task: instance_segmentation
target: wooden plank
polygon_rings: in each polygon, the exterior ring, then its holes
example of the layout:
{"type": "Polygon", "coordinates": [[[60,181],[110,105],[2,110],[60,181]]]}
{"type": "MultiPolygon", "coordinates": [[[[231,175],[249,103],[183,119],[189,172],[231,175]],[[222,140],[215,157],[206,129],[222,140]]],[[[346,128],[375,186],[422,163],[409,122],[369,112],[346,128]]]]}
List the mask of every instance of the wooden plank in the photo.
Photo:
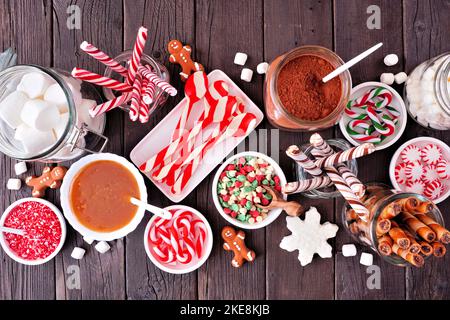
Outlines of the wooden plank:
{"type": "MultiPolygon", "coordinates": [[[[285,213],[280,216],[266,231],[267,261],[267,299],[332,299],[334,290],[334,264],[333,259],[325,259],[315,258],[309,266],[301,267],[297,258],[298,252],[290,253],[278,248],[282,238],[290,234],[286,226],[285,213]]],[[[284,1],[282,6],[277,0],[265,1],[264,12],[264,46],[265,60],[270,62],[278,56],[296,47],[304,45],[320,45],[332,49],[333,44],[332,31],[332,6],[331,1],[284,1]]],[[[285,150],[292,144],[300,145],[309,143],[310,133],[280,132],[279,144],[280,148],[279,162],[289,181],[294,181],[294,162],[285,155],[285,150]]],[[[322,216],[322,222],[334,220],[334,205],[332,200],[314,201],[298,195],[294,195],[289,198],[298,201],[306,208],[316,206],[322,216]]],[[[333,136],[333,128],[321,132],[322,137],[329,138],[333,136]]]]}
{"type": "MultiPolygon", "coordinates": [[[[263,11],[262,2],[258,0],[246,1],[202,1],[196,1],[196,52],[198,59],[205,67],[209,71],[216,69],[224,70],[258,105],[262,106],[262,78],[255,73],[251,83],[245,83],[238,78],[242,68],[233,64],[235,52],[245,52],[249,57],[245,67],[255,70],[257,64],[263,60],[263,53],[261,49],[263,45],[263,11]]],[[[246,244],[257,252],[257,260],[238,269],[231,266],[231,254],[223,251],[220,233],[226,221],[219,215],[213,204],[211,193],[213,173],[197,188],[197,207],[206,217],[211,224],[214,235],[214,247],[210,258],[198,272],[199,294],[199,299],[261,299],[265,297],[265,247],[264,230],[247,232],[246,244]]]]}
{"type": "MultiPolygon", "coordinates": [[[[168,103],[153,114],[148,124],[133,123],[129,120],[128,115],[124,114],[125,142],[125,156],[129,158],[129,153],[134,147],[183,97],[183,87],[178,75],[179,67],[169,63],[166,47],[170,40],[176,38],[185,43],[193,45],[195,37],[194,30],[194,2],[178,0],[164,1],[126,1],[124,3],[124,48],[129,50],[133,46],[138,28],[142,25],[148,28],[148,39],[145,52],[155,58],[169,68],[173,84],[175,84],[179,92],[176,98],[169,99],[168,103]]],[[[129,235],[126,240],[127,284],[127,299],[195,299],[197,295],[197,281],[196,272],[187,275],[179,276],[169,274],[162,271],[152,264],[145,252],[143,240],[144,231],[150,215],[145,218],[136,231],[129,235]]],[[[146,178],[149,196],[148,201],[154,205],[164,207],[170,205],[170,201],[146,178]]],[[[196,208],[195,191],[181,203],[196,208]]]]}
{"type": "MultiPolygon", "coordinates": [[[[81,0],[74,1],[67,0],[53,2],[54,21],[53,25],[54,67],[70,72],[75,65],[102,74],[104,70],[104,66],[83,52],[79,47],[80,43],[85,40],[100,48],[112,56],[119,54],[122,50],[122,0],[107,1],[81,0]],[[66,22],[69,16],[67,10],[70,5],[78,6],[80,10],[81,24],[81,30],[67,28],[66,22]]],[[[84,242],[79,234],[69,227],[70,232],[62,253],[56,258],[57,290],[57,299],[125,299],[125,277],[124,240],[119,240],[110,243],[112,248],[108,253],[100,254],[91,246],[84,242]],[[69,289],[66,282],[72,273],[69,267],[78,266],[81,283],[81,290],[69,289]],[[85,248],[87,252],[83,260],[78,261],[71,258],[70,254],[75,246],[85,248]]],[[[110,139],[106,151],[115,153],[119,155],[123,153],[123,115],[121,111],[117,110],[108,113],[105,135],[110,139]]]]}
{"type": "MultiPolygon", "coordinates": [[[[15,1],[1,0],[0,5],[0,27],[2,35],[0,42],[0,51],[11,47],[18,53],[18,63],[31,63],[49,66],[51,62],[51,4],[46,1],[15,1]]],[[[54,261],[50,262],[44,265],[31,267],[18,264],[12,260],[1,250],[0,255],[0,299],[53,299],[55,295],[55,288],[54,261]]],[[[23,187],[19,192],[6,190],[6,180],[10,177],[15,177],[14,168],[15,161],[1,154],[0,159],[0,171],[4,178],[0,186],[0,213],[15,200],[30,196],[30,189],[23,187]]],[[[26,175],[41,171],[42,165],[27,165],[30,169],[26,175]]],[[[24,174],[21,178],[25,178],[24,174]]]]}
{"type": "MultiPolygon", "coordinates": [[[[335,0],[335,24],[334,28],[336,51],[344,61],[348,60],[378,42],[383,42],[383,47],[363,61],[351,68],[353,86],[366,81],[379,81],[379,75],[383,72],[391,72],[395,73],[401,71],[403,65],[402,26],[400,17],[402,13],[401,1],[391,1],[385,0],[371,1],[367,0],[361,1],[353,0],[343,1],[335,0]],[[368,30],[366,23],[369,16],[366,11],[370,5],[377,5],[381,10],[381,29],[368,30]],[[383,63],[383,57],[389,53],[396,53],[401,61],[394,67],[386,67],[383,63]]],[[[366,268],[359,264],[359,256],[345,259],[340,252],[336,257],[336,299],[402,299],[405,295],[405,282],[404,269],[392,266],[382,262],[380,258],[375,257],[374,264],[381,267],[381,290],[367,288],[366,281],[370,274],[366,274],[366,268]]],[[[390,158],[397,148],[395,146],[381,151],[358,161],[359,177],[363,182],[376,182],[389,183],[388,167],[390,158]]],[[[339,252],[343,243],[353,243],[347,232],[343,230],[341,220],[342,201],[336,205],[336,219],[340,224],[341,230],[338,235],[336,243],[339,252]]],[[[368,247],[359,247],[359,252],[372,252],[368,247]]],[[[336,128],[337,136],[342,137],[340,130],[336,128]]]]}
{"type": "MultiPolygon", "coordinates": [[[[413,1],[403,1],[404,40],[405,46],[404,50],[405,58],[405,66],[406,72],[410,72],[419,64],[433,57],[450,50],[450,37],[448,31],[450,27],[450,23],[447,18],[450,7],[450,2],[441,0],[427,1],[413,1]]],[[[450,256],[448,253],[444,259],[430,259],[426,261],[426,265],[423,270],[411,269],[407,270],[407,286],[406,299],[450,299],[450,271],[448,267],[450,263],[450,256]]],[[[447,131],[440,132],[426,129],[415,123],[411,120],[406,130],[408,139],[417,136],[431,136],[450,144],[450,137],[447,131]]],[[[450,207],[450,200],[448,199],[438,205],[444,217],[447,227],[450,225],[450,217],[448,214],[450,207]]]]}

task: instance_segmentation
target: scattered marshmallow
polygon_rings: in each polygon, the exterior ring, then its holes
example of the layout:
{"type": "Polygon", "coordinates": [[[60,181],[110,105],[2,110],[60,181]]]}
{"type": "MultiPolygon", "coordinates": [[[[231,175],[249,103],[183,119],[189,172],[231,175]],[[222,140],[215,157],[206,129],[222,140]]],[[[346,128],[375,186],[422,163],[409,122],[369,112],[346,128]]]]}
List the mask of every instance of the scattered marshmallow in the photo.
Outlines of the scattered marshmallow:
{"type": "Polygon", "coordinates": [[[380,77],[380,82],[384,83],[388,85],[392,85],[394,82],[395,78],[393,73],[382,73],[380,77]]]}
{"type": "Polygon", "coordinates": [[[395,83],[400,84],[404,83],[407,80],[408,76],[405,72],[399,72],[401,73],[397,73],[394,77],[395,83]]]}
{"type": "Polygon", "coordinates": [[[85,236],[84,235],[83,239],[87,244],[92,245],[92,244],[94,241],[95,240],[89,237],[85,236]]]}
{"type": "Polygon", "coordinates": [[[79,260],[83,258],[85,254],[86,250],[83,249],[78,247],[75,247],[72,252],[71,255],[72,258],[79,260]]]}
{"type": "Polygon", "coordinates": [[[31,128],[24,124],[16,128],[14,139],[21,141],[25,152],[29,154],[35,154],[48,148],[53,145],[56,141],[56,137],[52,131],[41,131],[31,128]]]}
{"type": "Polygon", "coordinates": [[[13,178],[9,178],[7,182],[7,189],[10,190],[20,190],[21,186],[21,180],[19,179],[13,178]]]}
{"type": "Polygon", "coordinates": [[[369,266],[373,265],[373,256],[372,254],[363,252],[361,255],[360,260],[360,264],[367,266],[369,266]]]}
{"type": "Polygon", "coordinates": [[[389,54],[385,56],[384,60],[384,64],[387,66],[393,66],[398,63],[399,59],[397,55],[395,54],[389,54]]]}
{"type": "Polygon", "coordinates": [[[247,54],[239,52],[237,52],[234,59],[234,64],[241,65],[241,66],[245,65],[246,62],[248,57],[247,54]]]}
{"type": "Polygon", "coordinates": [[[245,68],[243,70],[242,68],[241,75],[241,79],[247,82],[251,82],[252,77],[253,75],[253,71],[251,69],[245,68]]]}
{"type": "Polygon", "coordinates": [[[15,173],[16,175],[20,175],[27,172],[28,169],[27,166],[26,162],[23,162],[23,161],[15,164],[14,169],[15,169],[15,173]]]}
{"type": "Polygon", "coordinates": [[[60,115],[60,119],[57,124],[53,129],[55,132],[56,138],[59,139],[61,138],[66,128],[69,118],[69,113],[64,113],[60,115]]]}
{"type": "Polygon", "coordinates": [[[5,121],[7,125],[13,129],[17,128],[22,122],[20,115],[24,105],[29,99],[27,95],[20,91],[14,91],[1,101],[0,106],[0,117],[5,121]]]}
{"type": "Polygon", "coordinates": [[[48,87],[55,82],[51,77],[41,72],[30,72],[32,73],[25,74],[22,78],[20,82],[17,87],[17,90],[21,91],[27,94],[29,98],[34,99],[43,96],[48,87]]]}
{"type": "Polygon", "coordinates": [[[60,120],[60,114],[58,109],[55,105],[43,100],[39,99],[31,100],[26,102],[21,112],[21,117],[22,121],[32,128],[41,131],[49,131],[57,125],[60,120]]]}
{"type": "Polygon", "coordinates": [[[265,74],[267,72],[269,65],[267,62],[262,62],[257,65],[257,69],[256,70],[258,74],[265,74]]]}
{"type": "Polygon", "coordinates": [[[55,83],[47,88],[44,95],[44,100],[48,102],[57,106],[59,110],[60,113],[64,113],[68,111],[68,104],[66,96],[63,90],[59,84],[55,83]]]}
{"type": "Polygon", "coordinates": [[[356,256],[357,252],[356,246],[353,244],[346,244],[342,246],[342,253],[344,257],[347,257],[356,256]]]}
{"type": "Polygon", "coordinates": [[[102,254],[103,254],[110,250],[110,246],[107,242],[103,241],[100,241],[95,245],[95,249],[102,254]]]}

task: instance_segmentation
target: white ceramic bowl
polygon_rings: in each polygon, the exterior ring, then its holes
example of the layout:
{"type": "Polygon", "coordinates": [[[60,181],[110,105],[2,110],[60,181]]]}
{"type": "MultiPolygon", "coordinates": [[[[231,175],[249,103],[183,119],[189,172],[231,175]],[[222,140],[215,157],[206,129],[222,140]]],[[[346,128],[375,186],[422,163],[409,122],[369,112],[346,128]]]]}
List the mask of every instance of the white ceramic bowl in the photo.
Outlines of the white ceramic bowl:
{"type": "MultiPolygon", "coordinates": [[[[376,87],[382,87],[390,91],[393,95],[393,99],[391,104],[399,110],[400,115],[394,134],[384,139],[380,144],[376,145],[376,150],[381,150],[387,148],[395,143],[402,135],[406,127],[407,119],[407,113],[405,104],[401,96],[390,86],[380,82],[366,82],[358,85],[353,88],[350,96],[350,100],[352,100],[363,95],[367,91],[376,87]]],[[[362,142],[354,140],[348,133],[346,129],[347,124],[352,120],[344,113],[340,120],[339,125],[341,131],[345,137],[352,145],[357,146],[363,143],[362,142]]]]}
{"type": "MultiPolygon", "coordinates": [[[[389,172],[391,183],[396,190],[405,191],[405,186],[398,184],[395,178],[395,169],[396,165],[400,163],[400,154],[404,148],[409,145],[413,144],[421,148],[430,143],[434,144],[442,148],[443,155],[445,159],[450,160],[450,147],[442,141],[432,137],[419,137],[410,140],[401,145],[394,154],[392,158],[390,163],[389,172]]],[[[446,180],[442,179],[441,182],[445,182],[446,190],[442,196],[432,201],[436,204],[440,203],[446,199],[450,196],[450,180],[446,180]]]]}
{"type": "Polygon", "coordinates": [[[135,215],[129,224],[117,230],[110,232],[100,232],[92,230],[81,224],[76,216],[73,212],[70,200],[70,192],[73,180],[82,168],[95,161],[104,160],[108,160],[116,162],[122,165],[130,171],[135,178],[140,192],[140,199],[147,202],[147,192],[144,180],[139,171],[133,164],[123,157],[109,153],[100,153],[86,156],[71,165],[65,176],[60,190],[61,198],[61,205],[65,216],[71,226],[84,237],[99,241],[111,241],[124,237],[136,229],[144,216],[145,210],[143,207],[139,207],[135,215]]]}
{"type": "Polygon", "coordinates": [[[14,252],[10,248],[6,241],[2,232],[0,232],[0,243],[3,249],[9,257],[18,262],[25,265],[40,265],[45,263],[51,260],[59,253],[62,248],[65,241],[66,235],[67,230],[65,221],[63,216],[58,208],[54,205],[48,201],[43,199],[37,198],[33,198],[29,197],[18,200],[13,203],[5,210],[0,219],[0,225],[4,226],[3,225],[5,221],[11,210],[21,203],[31,201],[38,202],[43,204],[49,207],[56,215],[60,223],[61,229],[61,239],[59,244],[55,251],[45,259],[33,260],[27,260],[20,257],[14,252]]]}
{"type": "MultiPolygon", "coordinates": [[[[275,170],[276,175],[280,178],[280,184],[284,186],[287,182],[284,173],[277,163],[271,158],[264,154],[257,152],[250,151],[246,152],[243,152],[235,155],[226,160],[217,171],[214,178],[212,185],[212,194],[214,203],[217,209],[224,219],[230,223],[240,228],[245,229],[257,229],[265,227],[271,223],[279,216],[283,209],[273,209],[268,212],[267,218],[262,221],[258,223],[251,224],[242,222],[226,214],[220,204],[217,193],[217,186],[220,175],[225,169],[226,166],[236,159],[242,157],[250,156],[260,158],[272,165],[275,170]]],[[[283,195],[283,199],[287,199],[287,195],[283,195]]]]}
{"type": "Polygon", "coordinates": [[[151,218],[146,227],[144,235],[144,246],[147,254],[149,258],[152,262],[156,266],[163,271],[174,274],[185,274],[194,271],[202,266],[208,258],[212,250],[213,244],[213,234],[210,225],[204,216],[198,211],[190,207],[182,205],[174,205],[164,208],[167,210],[180,210],[180,209],[191,212],[203,221],[207,229],[207,233],[203,255],[200,259],[194,259],[188,264],[175,263],[174,265],[164,264],[158,261],[154,256],[150,248],[148,237],[150,229],[155,219],[158,217],[155,215],[151,218]]]}

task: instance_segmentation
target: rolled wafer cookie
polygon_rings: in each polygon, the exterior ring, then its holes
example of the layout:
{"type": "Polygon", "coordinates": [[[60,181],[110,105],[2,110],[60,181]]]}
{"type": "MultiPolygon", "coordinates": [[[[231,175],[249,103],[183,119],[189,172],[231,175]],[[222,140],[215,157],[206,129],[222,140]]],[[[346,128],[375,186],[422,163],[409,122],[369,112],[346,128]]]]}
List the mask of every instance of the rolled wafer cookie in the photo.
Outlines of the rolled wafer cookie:
{"type": "Polygon", "coordinates": [[[387,256],[391,255],[392,253],[392,247],[394,243],[392,239],[389,235],[385,234],[378,239],[378,249],[382,255],[387,256]]]}
{"type": "Polygon", "coordinates": [[[333,185],[333,183],[328,176],[320,176],[318,177],[314,177],[311,179],[299,181],[291,182],[288,183],[282,187],[282,192],[285,194],[292,194],[299,193],[322,188],[333,185]]]}
{"type": "Polygon", "coordinates": [[[435,232],[437,237],[437,240],[443,243],[444,244],[449,244],[450,242],[450,231],[446,229],[443,227],[430,217],[423,213],[416,213],[414,216],[423,223],[425,224],[435,232]]]}
{"type": "Polygon", "coordinates": [[[421,251],[421,246],[416,240],[415,236],[410,233],[411,232],[405,231],[405,233],[409,239],[411,244],[409,248],[408,249],[410,253],[415,254],[419,254],[421,251]]]}
{"type": "Polygon", "coordinates": [[[401,205],[400,205],[396,202],[391,202],[384,208],[383,209],[380,215],[380,219],[391,219],[398,215],[400,213],[401,209],[401,205]]]}
{"type": "Polygon", "coordinates": [[[410,197],[398,200],[397,199],[397,203],[401,206],[403,211],[409,212],[411,213],[415,211],[419,205],[419,202],[417,198],[413,197],[410,197]]]}
{"type": "Polygon", "coordinates": [[[433,249],[433,255],[436,257],[443,257],[446,253],[446,247],[442,244],[439,242],[432,242],[431,245],[433,249]]]}
{"type": "Polygon", "coordinates": [[[378,237],[380,237],[385,234],[388,233],[391,228],[391,221],[388,219],[379,219],[376,224],[376,233],[378,237]]]}
{"type": "Polygon", "coordinates": [[[433,210],[434,208],[434,206],[432,202],[430,201],[421,201],[418,206],[415,208],[415,212],[423,213],[427,213],[433,210]]]}
{"type": "Polygon", "coordinates": [[[391,222],[392,226],[390,230],[389,231],[389,236],[393,239],[394,243],[400,247],[401,248],[406,250],[408,249],[410,245],[410,241],[409,239],[403,230],[395,222],[391,222]]]}
{"type": "Polygon", "coordinates": [[[418,219],[414,216],[409,213],[405,212],[401,212],[398,216],[401,221],[414,233],[416,233],[423,239],[429,242],[433,242],[436,238],[436,234],[433,230],[418,219]]]}
{"type": "Polygon", "coordinates": [[[420,241],[419,243],[421,246],[421,253],[425,256],[429,256],[433,254],[433,248],[428,242],[424,241],[420,241]]]}
{"type": "Polygon", "coordinates": [[[424,260],[420,255],[411,253],[407,250],[402,248],[396,244],[395,243],[392,247],[393,252],[411,264],[416,267],[422,267],[424,263],[424,260]]]}

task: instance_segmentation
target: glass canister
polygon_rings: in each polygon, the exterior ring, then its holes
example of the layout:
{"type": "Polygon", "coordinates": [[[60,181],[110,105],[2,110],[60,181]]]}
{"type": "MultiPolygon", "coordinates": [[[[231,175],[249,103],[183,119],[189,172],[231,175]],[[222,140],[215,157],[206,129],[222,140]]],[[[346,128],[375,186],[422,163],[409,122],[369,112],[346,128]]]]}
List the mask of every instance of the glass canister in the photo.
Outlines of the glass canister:
{"type": "Polygon", "coordinates": [[[58,162],[71,160],[79,157],[85,152],[102,152],[108,140],[103,134],[106,120],[104,115],[93,119],[88,115],[89,108],[101,102],[101,97],[90,84],[82,82],[73,78],[66,72],[34,65],[18,65],[7,68],[0,73],[0,152],[12,158],[25,161],[58,162]]]}
{"type": "MultiPolygon", "coordinates": [[[[342,210],[342,221],[344,226],[354,239],[364,245],[369,247],[385,260],[391,264],[399,266],[406,266],[410,265],[407,261],[393,252],[389,254],[383,251],[384,245],[380,244],[382,237],[377,231],[377,225],[381,218],[383,213],[393,209],[394,206],[398,206],[398,211],[408,211],[412,209],[405,209],[405,205],[400,205],[406,201],[416,201],[417,208],[425,208],[425,214],[444,227],[444,222],[442,214],[436,205],[423,196],[415,193],[407,193],[394,190],[383,184],[372,183],[367,185],[366,196],[363,198],[365,206],[369,209],[369,216],[366,222],[357,218],[347,202],[345,203],[342,210]]],[[[419,243],[424,241],[417,236],[411,237],[419,243]]],[[[394,214],[391,221],[396,221],[394,214]]]]}
{"type": "MultiPolygon", "coordinates": [[[[151,66],[153,72],[157,75],[163,80],[170,83],[170,75],[166,67],[158,62],[150,56],[143,54],[141,58],[141,64],[145,66],[147,65],[151,66]]],[[[168,94],[157,86],[153,102],[150,105],[149,112],[149,116],[154,112],[166,102],[168,98],[168,94]]],[[[121,64],[126,65],[132,56],[132,50],[128,50],[122,53],[113,59],[121,64]]],[[[107,67],[105,70],[104,76],[118,80],[123,81],[122,77],[118,74],[114,72],[111,68],[107,67]]],[[[116,96],[112,90],[108,88],[103,88],[103,92],[108,101],[110,100],[116,97],[116,96]]],[[[128,113],[130,109],[128,104],[125,104],[119,107],[128,113]]]]}
{"type": "Polygon", "coordinates": [[[410,74],[405,84],[404,97],[408,112],[413,119],[422,126],[433,129],[442,130],[450,130],[450,51],[424,62],[416,67],[410,74]]]}
{"type": "MultiPolygon", "coordinates": [[[[334,198],[341,197],[341,193],[333,186],[320,189],[303,192],[302,195],[314,199],[330,199],[334,198]]],[[[348,142],[342,139],[329,139],[325,141],[337,152],[348,149],[352,147],[348,142]]],[[[296,179],[299,181],[310,179],[313,177],[308,173],[296,162],[295,167],[296,179]]],[[[350,170],[357,176],[358,172],[357,163],[356,159],[351,160],[346,163],[350,170]]],[[[308,157],[312,158],[311,152],[313,149],[312,145],[309,144],[301,147],[303,151],[308,157]]]]}
{"type": "MultiPolygon", "coordinates": [[[[328,49],[320,46],[303,46],[294,49],[274,59],[271,63],[265,77],[264,90],[264,101],[266,113],[269,121],[272,125],[280,129],[290,131],[312,131],[325,129],[334,126],[339,120],[343,112],[350,95],[352,84],[351,76],[348,70],[342,73],[334,79],[324,85],[320,78],[345,63],[340,57],[328,49]],[[318,70],[326,65],[331,68],[326,72],[322,71],[318,71],[314,74],[309,74],[303,75],[299,82],[305,85],[305,92],[298,92],[300,102],[303,98],[314,104],[316,113],[323,108],[327,99],[335,99],[333,110],[321,118],[310,120],[306,120],[293,113],[292,110],[283,105],[280,95],[280,90],[289,89],[282,86],[288,87],[293,83],[280,82],[280,74],[284,68],[291,63],[295,63],[296,59],[309,57],[318,61],[311,65],[317,66],[318,70]],[[331,85],[333,81],[340,81],[340,93],[333,92],[331,85]],[[321,100],[321,95],[326,101],[321,100]]],[[[290,68],[294,78],[297,74],[294,68],[290,68]]]]}

